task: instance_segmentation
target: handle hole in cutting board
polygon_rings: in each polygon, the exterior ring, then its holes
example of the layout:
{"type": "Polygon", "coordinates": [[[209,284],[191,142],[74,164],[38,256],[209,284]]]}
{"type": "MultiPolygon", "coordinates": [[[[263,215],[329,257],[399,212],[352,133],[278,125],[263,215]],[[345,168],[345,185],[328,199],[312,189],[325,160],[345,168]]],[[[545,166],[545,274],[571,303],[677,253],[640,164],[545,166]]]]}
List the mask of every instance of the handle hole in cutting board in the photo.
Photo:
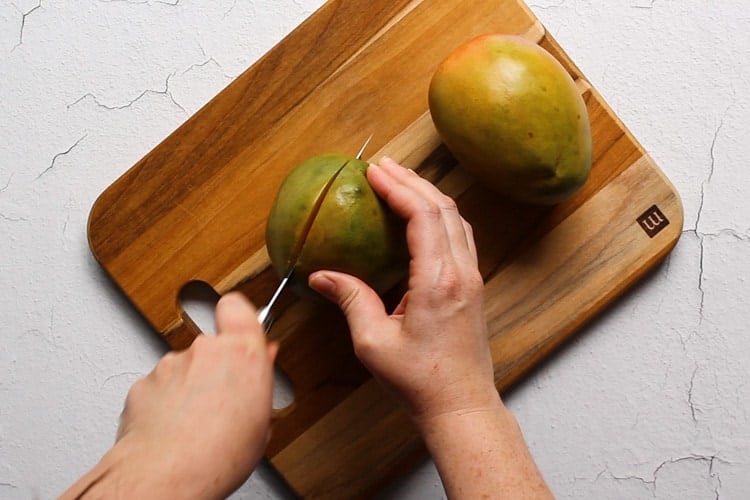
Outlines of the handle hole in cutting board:
{"type": "MultiPolygon", "coordinates": [[[[179,293],[179,302],[184,312],[198,327],[206,335],[214,336],[215,326],[215,308],[220,296],[211,286],[202,281],[192,281],[185,285],[179,293]]],[[[282,410],[290,406],[294,401],[294,393],[293,386],[287,375],[276,365],[274,371],[274,387],[273,406],[274,410],[282,410]]]]}

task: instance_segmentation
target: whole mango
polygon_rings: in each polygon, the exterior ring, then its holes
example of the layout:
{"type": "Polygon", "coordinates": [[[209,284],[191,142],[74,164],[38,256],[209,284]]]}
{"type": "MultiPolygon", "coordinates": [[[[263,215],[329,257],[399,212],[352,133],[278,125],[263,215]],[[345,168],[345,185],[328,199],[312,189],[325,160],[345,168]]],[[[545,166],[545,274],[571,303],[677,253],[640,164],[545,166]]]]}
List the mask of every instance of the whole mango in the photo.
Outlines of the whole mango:
{"type": "Polygon", "coordinates": [[[384,203],[371,188],[366,177],[367,162],[337,154],[324,154],[309,158],[294,168],[282,183],[271,210],[266,227],[266,245],[274,268],[281,277],[294,268],[291,287],[304,296],[312,291],[307,287],[308,276],[315,271],[324,269],[344,272],[360,278],[379,293],[383,293],[403,277],[408,269],[408,252],[406,246],[404,224],[384,203]]]}
{"type": "Polygon", "coordinates": [[[454,50],[439,66],[434,74],[429,87],[429,106],[434,124],[446,146],[463,167],[495,191],[518,201],[536,204],[554,204],[572,196],[586,181],[590,173],[592,158],[592,141],[590,124],[586,106],[573,80],[560,63],[548,52],[538,45],[520,37],[501,34],[490,34],[477,37],[454,50]]]}

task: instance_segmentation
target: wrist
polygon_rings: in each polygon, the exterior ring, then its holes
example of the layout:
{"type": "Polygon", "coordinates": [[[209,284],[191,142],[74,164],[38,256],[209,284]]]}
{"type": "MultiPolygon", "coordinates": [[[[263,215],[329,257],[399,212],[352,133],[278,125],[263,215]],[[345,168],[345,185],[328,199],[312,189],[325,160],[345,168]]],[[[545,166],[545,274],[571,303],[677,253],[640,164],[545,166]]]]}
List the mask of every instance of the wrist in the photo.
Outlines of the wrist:
{"type": "Polygon", "coordinates": [[[168,498],[221,498],[225,496],[223,491],[218,491],[214,486],[202,480],[202,475],[189,473],[179,459],[130,441],[126,437],[117,442],[102,458],[96,466],[63,495],[62,499],[113,498],[137,498],[146,500],[168,498]]]}
{"type": "Polygon", "coordinates": [[[439,424],[444,420],[453,421],[458,418],[501,413],[505,408],[495,386],[491,381],[476,380],[470,382],[468,381],[450,391],[445,390],[437,397],[410,411],[410,416],[420,430],[424,432],[434,425],[439,424]]]}
{"type": "Polygon", "coordinates": [[[542,476],[535,464],[523,437],[522,431],[515,417],[496,394],[492,402],[436,415],[418,421],[418,425],[427,448],[436,465],[449,498],[552,498],[542,476]]]}

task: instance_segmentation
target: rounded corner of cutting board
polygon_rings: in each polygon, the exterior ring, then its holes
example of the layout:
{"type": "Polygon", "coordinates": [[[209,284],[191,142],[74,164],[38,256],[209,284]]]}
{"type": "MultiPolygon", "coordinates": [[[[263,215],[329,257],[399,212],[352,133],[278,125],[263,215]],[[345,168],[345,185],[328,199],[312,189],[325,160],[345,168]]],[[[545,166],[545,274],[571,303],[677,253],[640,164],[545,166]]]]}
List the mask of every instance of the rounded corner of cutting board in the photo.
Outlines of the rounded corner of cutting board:
{"type": "Polygon", "coordinates": [[[664,174],[660,172],[664,179],[669,184],[676,199],[676,209],[678,216],[678,220],[674,221],[676,230],[674,235],[666,246],[666,253],[669,254],[676,246],[684,232],[684,206],[681,195],[674,186],[664,174]]]}
{"type": "Polygon", "coordinates": [[[105,262],[103,261],[100,247],[103,243],[103,240],[98,239],[98,227],[107,226],[103,219],[107,206],[107,201],[113,188],[119,181],[119,179],[106,188],[95,200],[89,212],[87,223],[87,238],[90,250],[95,258],[102,266],[106,268],[105,262]]]}
{"type": "MultiPolygon", "coordinates": [[[[632,136],[632,140],[643,153],[651,168],[655,176],[663,183],[674,198],[671,204],[669,212],[669,223],[672,229],[665,232],[669,239],[662,244],[663,251],[656,263],[667,257],[676,246],[680,239],[684,231],[684,203],[681,195],[671,180],[662,169],[660,165],[650,156],[636,138],[632,136]]],[[[625,125],[620,125],[626,130],[625,125]]]]}
{"type": "Polygon", "coordinates": [[[674,221],[675,226],[679,228],[676,235],[673,239],[674,240],[672,246],[674,246],[680,238],[684,230],[684,203],[680,193],[670,179],[655,162],[658,174],[667,185],[672,192],[675,198],[675,202],[676,206],[675,209],[677,213],[678,219],[674,221]]]}

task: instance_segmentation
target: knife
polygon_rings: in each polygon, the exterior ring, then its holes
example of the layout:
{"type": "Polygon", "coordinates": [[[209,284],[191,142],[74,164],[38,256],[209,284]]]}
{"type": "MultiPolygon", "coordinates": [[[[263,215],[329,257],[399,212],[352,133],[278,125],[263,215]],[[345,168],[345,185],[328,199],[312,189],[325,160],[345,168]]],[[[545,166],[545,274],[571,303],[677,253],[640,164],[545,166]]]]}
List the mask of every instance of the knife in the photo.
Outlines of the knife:
{"type": "MultiPolygon", "coordinates": [[[[291,278],[294,272],[294,265],[292,268],[283,278],[267,304],[258,310],[257,318],[266,333],[270,330],[274,318],[271,315],[271,309],[291,278]]],[[[362,159],[361,158],[374,135],[370,135],[360,149],[355,157],[358,160],[362,159]]]]}
{"type": "Polygon", "coordinates": [[[257,318],[266,333],[269,331],[273,322],[273,317],[270,315],[271,309],[274,304],[289,281],[294,271],[293,267],[282,280],[267,304],[258,311],[257,318]]]}

